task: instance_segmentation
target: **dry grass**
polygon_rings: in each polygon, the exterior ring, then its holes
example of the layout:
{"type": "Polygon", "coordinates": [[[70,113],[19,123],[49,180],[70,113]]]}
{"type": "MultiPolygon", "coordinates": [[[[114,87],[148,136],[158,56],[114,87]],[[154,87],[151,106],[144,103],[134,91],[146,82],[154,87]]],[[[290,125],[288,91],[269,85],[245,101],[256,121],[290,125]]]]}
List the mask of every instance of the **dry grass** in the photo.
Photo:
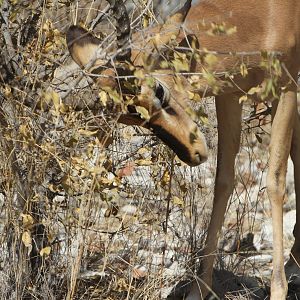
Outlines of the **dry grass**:
{"type": "MultiPolygon", "coordinates": [[[[190,168],[184,165],[154,137],[144,130],[116,125],[116,116],[104,109],[96,115],[87,109],[80,111],[56,103],[56,95],[49,91],[53,89],[63,95],[65,103],[96,101],[99,92],[93,86],[73,78],[83,77],[78,70],[53,80],[54,69],[63,69],[68,65],[63,32],[75,19],[98,30],[103,29],[94,22],[106,6],[104,1],[85,2],[80,0],[77,5],[52,1],[41,7],[38,1],[19,3],[9,4],[11,24],[6,30],[13,38],[15,51],[20,57],[18,69],[23,75],[18,77],[15,70],[6,70],[0,78],[1,116],[1,125],[0,180],[1,184],[0,205],[0,274],[0,299],[163,299],[179,281],[193,279],[198,261],[197,254],[203,245],[213,197],[214,176],[216,164],[216,121],[212,100],[208,100],[205,107],[209,115],[209,122],[204,129],[211,149],[210,161],[199,168],[190,168]],[[25,42],[14,42],[20,38],[18,31],[32,29],[25,42]],[[107,148],[102,147],[112,136],[114,142],[107,148]],[[39,103],[50,106],[50,111],[41,109],[39,103]]],[[[263,180],[267,163],[264,147],[256,143],[255,134],[263,129],[259,126],[251,130],[246,128],[254,122],[245,125],[242,147],[237,170],[237,184],[228,209],[223,237],[232,232],[239,243],[250,232],[257,230],[256,219],[258,202],[265,199],[263,180]],[[261,164],[261,170],[252,175],[252,166],[261,164]]],[[[233,247],[231,253],[219,257],[218,266],[223,272],[215,282],[230,278],[227,271],[238,275],[247,274],[254,266],[247,266],[244,262],[246,250],[233,247]]],[[[151,5],[145,6],[141,5],[132,11],[133,28],[139,29],[142,22],[156,23],[151,5]],[[138,18],[142,10],[143,18],[138,18]]],[[[224,299],[253,299],[253,294],[244,283],[236,283],[228,286],[227,293],[224,299]]],[[[0,42],[5,49],[4,55],[11,53],[6,40],[0,36],[0,42]]],[[[6,63],[6,56],[0,59],[2,71],[6,63]]],[[[249,108],[245,112],[245,116],[249,116],[249,108]]]]}

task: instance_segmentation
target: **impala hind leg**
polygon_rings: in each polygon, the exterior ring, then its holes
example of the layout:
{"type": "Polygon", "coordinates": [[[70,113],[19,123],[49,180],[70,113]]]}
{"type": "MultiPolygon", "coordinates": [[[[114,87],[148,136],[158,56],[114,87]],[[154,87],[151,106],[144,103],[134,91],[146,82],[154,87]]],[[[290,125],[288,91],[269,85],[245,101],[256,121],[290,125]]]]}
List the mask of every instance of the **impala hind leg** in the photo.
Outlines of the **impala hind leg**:
{"type": "Polygon", "coordinates": [[[285,192],[285,186],[287,167],[287,162],[291,147],[291,143],[294,121],[297,107],[296,104],[296,90],[288,87],[282,94],[277,107],[277,110],[273,119],[271,134],[269,168],[267,176],[267,190],[269,199],[271,204],[272,214],[273,236],[273,270],[271,282],[271,300],[285,300],[287,292],[287,284],[284,271],[283,246],[283,203],[285,192]]]}
{"type": "Polygon", "coordinates": [[[296,198],[296,222],[293,233],[295,240],[294,244],[291,251],[290,259],[285,266],[286,276],[287,279],[292,281],[292,284],[296,285],[300,287],[300,117],[298,113],[295,120],[292,139],[291,146],[291,156],[294,166],[294,179],[296,198]]]}
{"type": "Polygon", "coordinates": [[[218,143],[217,166],[214,195],[213,209],[207,235],[206,244],[203,255],[203,259],[201,263],[200,274],[200,278],[193,283],[190,293],[187,298],[189,300],[196,300],[204,299],[208,294],[212,286],[212,280],[213,266],[217,252],[217,246],[218,238],[223,222],[228,200],[234,188],[234,169],[235,157],[239,150],[241,127],[241,111],[242,107],[239,103],[237,95],[221,96],[216,97],[216,103],[218,126],[218,143]]]}

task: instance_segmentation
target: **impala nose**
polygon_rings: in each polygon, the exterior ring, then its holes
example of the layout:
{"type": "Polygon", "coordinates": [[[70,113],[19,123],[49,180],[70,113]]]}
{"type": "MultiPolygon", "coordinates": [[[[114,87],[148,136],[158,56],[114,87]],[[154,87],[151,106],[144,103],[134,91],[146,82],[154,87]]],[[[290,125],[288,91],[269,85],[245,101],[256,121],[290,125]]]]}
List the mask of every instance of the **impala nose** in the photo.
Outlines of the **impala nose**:
{"type": "Polygon", "coordinates": [[[196,127],[193,132],[193,139],[190,139],[191,144],[190,161],[189,165],[194,166],[200,165],[201,164],[205,162],[208,158],[208,150],[206,141],[205,137],[201,131],[196,127]]]}
{"type": "Polygon", "coordinates": [[[207,155],[204,155],[199,152],[196,152],[195,155],[195,160],[199,163],[197,164],[201,164],[204,163],[207,159],[207,155]]]}
{"type": "Polygon", "coordinates": [[[191,166],[197,166],[203,163],[207,160],[207,155],[201,152],[197,152],[199,151],[196,152],[191,156],[189,161],[188,162],[186,161],[187,164],[191,166]]]}

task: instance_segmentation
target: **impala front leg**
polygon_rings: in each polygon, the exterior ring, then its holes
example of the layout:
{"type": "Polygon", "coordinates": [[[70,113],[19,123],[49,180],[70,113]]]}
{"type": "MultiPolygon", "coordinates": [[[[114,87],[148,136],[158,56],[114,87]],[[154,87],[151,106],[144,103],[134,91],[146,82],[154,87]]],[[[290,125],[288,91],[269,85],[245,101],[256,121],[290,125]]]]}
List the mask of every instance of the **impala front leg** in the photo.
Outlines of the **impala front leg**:
{"type": "Polygon", "coordinates": [[[293,233],[295,240],[294,244],[292,248],[290,258],[285,267],[286,274],[286,278],[291,281],[293,285],[300,286],[300,225],[300,115],[298,114],[295,119],[292,138],[291,147],[291,151],[290,155],[294,165],[294,179],[296,199],[296,222],[293,233]]]}
{"type": "Polygon", "coordinates": [[[269,199],[271,204],[272,214],[273,236],[273,270],[271,284],[271,300],[282,300],[286,299],[287,289],[287,284],[284,271],[283,244],[283,203],[285,192],[285,188],[288,156],[290,152],[293,129],[297,106],[296,105],[296,90],[290,87],[282,93],[282,94],[277,107],[277,110],[273,119],[271,134],[269,168],[267,178],[267,190],[269,199]]]}
{"type": "Polygon", "coordinates": [[[218,146],[217,167],[215,185],[213,208],[207,235],[206,243],[201,264],[200,274],[200,278],[193,283],[190,293],[186,299],[196,300],[204,299],[208,294],[212,286],[212,280],[213,266],[217,252],[217,244],[219,235],[223,222],[228,200],[234,188],[234,171],[235,157],[239,150],[241,127],[241,106],[238,100],[238,95],[230,95],[220,96],[216,97],[216,103],[218,126],[218,146]]]}

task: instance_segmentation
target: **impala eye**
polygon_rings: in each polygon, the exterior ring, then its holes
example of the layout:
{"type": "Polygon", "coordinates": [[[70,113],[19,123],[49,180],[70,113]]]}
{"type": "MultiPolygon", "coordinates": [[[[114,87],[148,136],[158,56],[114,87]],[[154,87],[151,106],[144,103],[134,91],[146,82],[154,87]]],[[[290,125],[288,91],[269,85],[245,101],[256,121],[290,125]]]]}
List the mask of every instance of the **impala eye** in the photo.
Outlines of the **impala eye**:
{"type": "Polygon", "coordinates": [[[178,115],[172,106],[170,99],[170,95],[169,91],[166,87],[159,83],[156,86],[155,95],[156,101],[154,102],[158,102],[159,100],[159,108],[163,109],[165,112],[171,115],[178,115]]]}
{"type": "Polygon", "coordinates": [[[162,108],[166,108],[168,105],[168,100],[169,96],[166,88],[164,88],[162,84],[158,83],[156,86],[155,95],[155,97],[159,100],[162,107],[162,108]]]}
{"type": "Polygon", "coordinates": [[[164,94],[164,89],[161,84],[158,84],[156,88],[155,95],[155,97],[162,101],[164,98],[165,92],[164,94]]]}

